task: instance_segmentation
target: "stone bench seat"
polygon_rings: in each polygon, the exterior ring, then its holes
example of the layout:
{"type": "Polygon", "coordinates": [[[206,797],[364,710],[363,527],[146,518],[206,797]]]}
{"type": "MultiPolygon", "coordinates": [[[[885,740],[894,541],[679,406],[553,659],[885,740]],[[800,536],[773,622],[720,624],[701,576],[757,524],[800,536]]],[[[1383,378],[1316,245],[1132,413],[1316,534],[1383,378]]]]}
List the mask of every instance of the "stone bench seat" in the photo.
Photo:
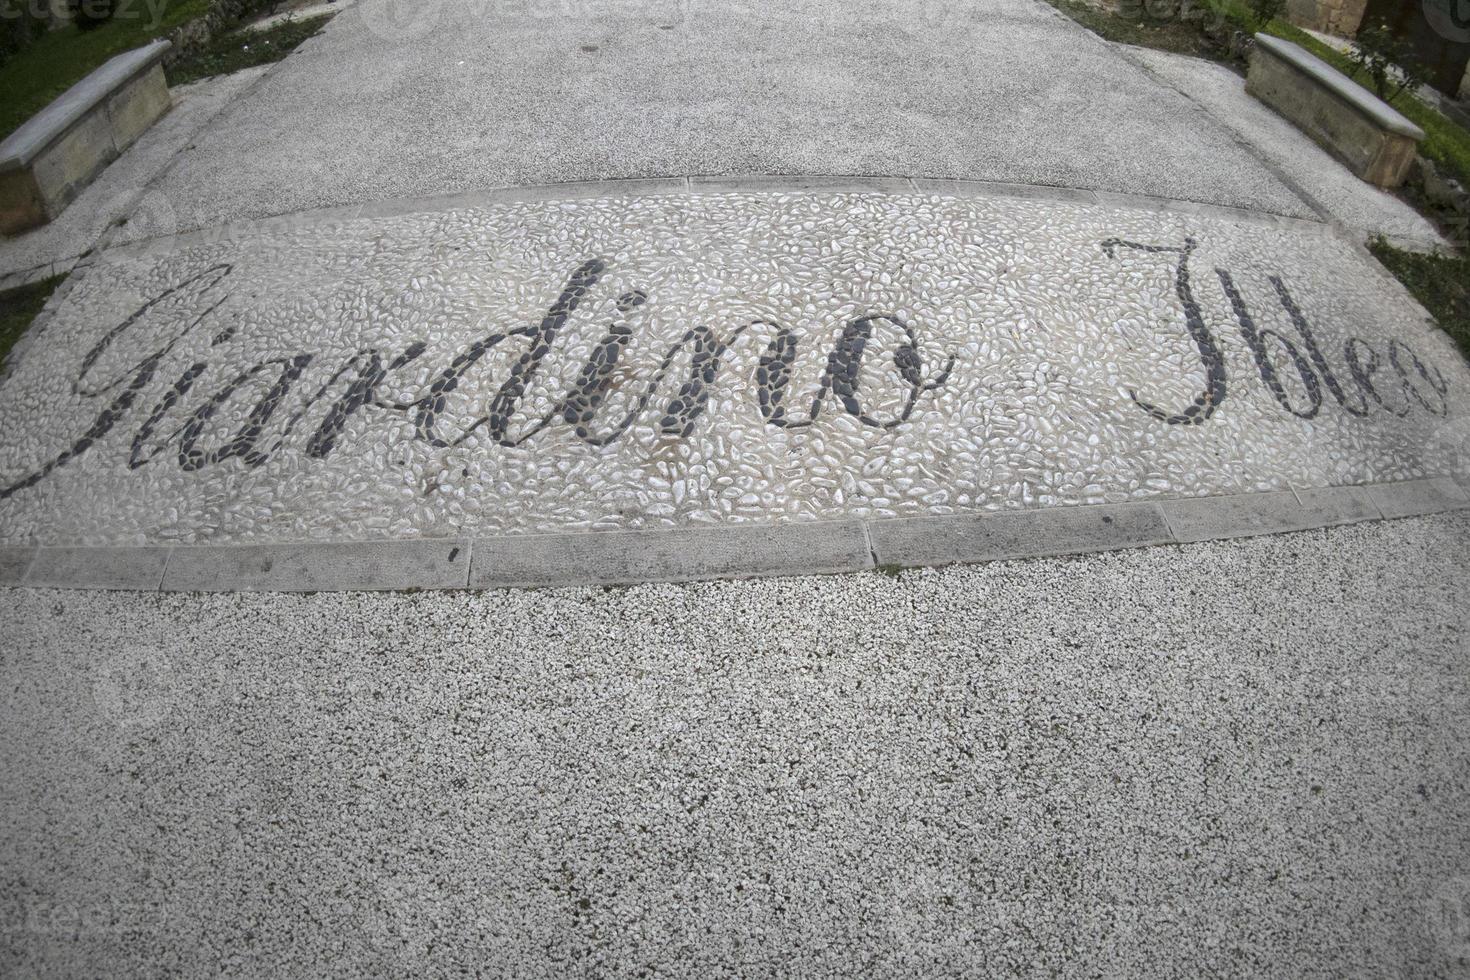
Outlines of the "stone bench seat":
{"type": "Polygon", "coordinates": [[[1425,135],[1419,127],[1338,70],[1297,45],[1273,36],[1257,33],[1248,71],[1247,91],[1287,118],[1364,180],[1384,188],[1401,185],[1425,135]]]}
{"type": "Polygon", "coordinates": [[[161,61],[171,45],[168,40],[161,40],[116,56],[84,78],[0,143],[0,234],[13,235],[53,220],[88,184],[172,106],[161,61]]]}

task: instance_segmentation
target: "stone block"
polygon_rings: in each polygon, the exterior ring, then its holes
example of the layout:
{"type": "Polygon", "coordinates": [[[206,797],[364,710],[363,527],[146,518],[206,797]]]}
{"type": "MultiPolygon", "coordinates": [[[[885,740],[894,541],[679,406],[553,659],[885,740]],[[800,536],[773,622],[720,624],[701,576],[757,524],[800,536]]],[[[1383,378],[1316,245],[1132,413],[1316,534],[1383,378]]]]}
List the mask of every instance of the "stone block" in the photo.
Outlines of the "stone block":
{"type": "Polygon", "coordinates": [[[876,560],[881,565],[919,566],[1075,554],[1172,543],[1170,531],[1157,505],[1147,502],[1063,507],[995,514],[893,519],[871,522],[869,528],[876,560]]]}
{"type": "Polygon", "coordinates": [[[42,547],[37,550],[23,581],[26,587],[41,588],[100,589],[154,591],[158,589],[170,552],[169,547],[42,547]]]}
{"type": "Polygon", "coordinates": [[[469,576],[470,544],[467,540],[419,539],[402,541],[179,547],[174,553],[161,586],[164,591],[373,591],[463,588],[469,576]]]}
{"type": "Polygon", "coordinates": [[[1246,90],[1284,116],[1361,178],[1380,187],[1398,187],[1404,180],[1425,134],[1420,128],[1331,66],[1290,42],[1258,33],[1250,60],[1246,90]]]}
{"type": "Polygon", "coordinates": [[[57,138],[55,142],[36,158],[30,168],[45,203],[48,220],[55,218],[118,155],[113,139],[111,124],[105,112],[95,112],[82,117],[57,138]]]}
{"type": "Polygon", "coordinates": [[[30,547],[7,546],[0,548],[0,586],[17,586],[21,584],[37,549],[30,547]]]}
{"type": "Polygon", "coordinates": [[[1385,518],[1396,518],[1427,515],[1466,507],[1470,502],[1464,489],[1455,481],[1446,477],[1373,485],[1370,489],[1373,500],[1385,518]]]}
{"type": "Polygon", "coordinates": [[[37,184],[33,171],[16,169],[0,173],[0,234],[11,234],[44,224],[52,218],[46,207],[46,198],[37,184]]]}
{"type": "Polygon", "coordinates": [[[1430,161],[1420,158],[1417,162],[1419,173],[1419,181],[1425,198],[1432,204],[1461,214],[1470,213],[1470,194],[1458,181],[1446,176],[1430,161]]]}
{"type": "Polygon", "coordinates": [[[1288,0],[1285,15],[1289,22],[1306,29],[1347,37],[1354,36],[1360,25],[1366,8],[1366,0],[1288,0]]]}
{"type": "Polygon", "coordinates": [[[844,572],[873,567],[864,526],[855,520],[767,525],[730,525],[721,527],[633,532],[589,532],[495,537],[475,540],[471,588],[580,586],[844,572]]]}
{"type": "Polygon", "coordinates": [[[162,64],[158,63],[122,86],[107,101],[107,114],[111,123],[115,148],[120,152],[133,144],[151,125],[171,108],[172,103],[162,64]]]}

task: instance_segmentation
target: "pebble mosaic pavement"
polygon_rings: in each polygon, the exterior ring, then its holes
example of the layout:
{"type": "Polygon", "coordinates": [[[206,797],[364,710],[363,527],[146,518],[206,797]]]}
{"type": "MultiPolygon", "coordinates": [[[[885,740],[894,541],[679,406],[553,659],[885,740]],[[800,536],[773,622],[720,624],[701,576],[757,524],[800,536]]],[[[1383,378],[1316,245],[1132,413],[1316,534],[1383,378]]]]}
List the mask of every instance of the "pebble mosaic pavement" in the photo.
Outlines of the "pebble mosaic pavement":
{"type": "Polygon", "coordinates": [[[118,544],[365,539],[943,514],[1397,480],[1467,473],[1466,364],[1397,284],[1348,241],[1306,224],[1069,202],[891,193],[725,193],[496,203],[384,218],[291,220],[105,252],[61,295],[0,386],[0,427],[21,435],[0,445],[0,542],[118,544]]]}

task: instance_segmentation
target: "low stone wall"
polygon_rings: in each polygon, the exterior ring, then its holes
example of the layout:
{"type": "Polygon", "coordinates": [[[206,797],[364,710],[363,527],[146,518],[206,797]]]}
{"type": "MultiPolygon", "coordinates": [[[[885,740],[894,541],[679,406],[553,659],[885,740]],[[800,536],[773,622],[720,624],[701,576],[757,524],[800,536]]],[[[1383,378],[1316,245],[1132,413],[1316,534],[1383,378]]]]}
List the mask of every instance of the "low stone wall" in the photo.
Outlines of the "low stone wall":
{"type": "Polygon", "coordinates": [[[147,47],[118,55],[83,79],[0,144],[0,233],[13,235],[53,220],[92,180],[173,105],[161,65],[170,43],[160,40],[147,47]]]}
{"type": "Polygon", "coordinates": [[[1292,23],[1304,28],[1346,37],[1353,37],[1360,27],[1366,8],[1366,0],[1287,0],[1286,18],[1292,23]]]}
{"type": "Polygon", "coordinates": [[[1294,123],[1321,146],[1347,165],[1357,176],[1382,188],[1396,187],[1404,181],[1424,134],[1417,126],[1332,67],[1296,45],[1268,35],[1258,33],[1251,57],[1246,90],[1294,123]]]}

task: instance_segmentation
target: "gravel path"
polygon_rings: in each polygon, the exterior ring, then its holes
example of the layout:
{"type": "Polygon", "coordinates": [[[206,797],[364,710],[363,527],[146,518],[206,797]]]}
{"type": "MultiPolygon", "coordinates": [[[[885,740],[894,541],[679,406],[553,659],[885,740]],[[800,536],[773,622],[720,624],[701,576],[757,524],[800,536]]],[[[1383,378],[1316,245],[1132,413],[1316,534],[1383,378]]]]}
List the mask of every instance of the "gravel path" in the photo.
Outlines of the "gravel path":
{"type": "Polygon", "coordinates": [[[0,663],[1,973],[13,976],[207,974],[326,976],[484,974],[836,975],[1463,976],[1470,953],[1470,830],[1465,578],[1470,516],[1458,515],[1181,548],[911,573],[625,589],[467,594],[165,597],[17,591],[4,595],[0,663]]]}
{"type": "Polygon", "coordinates": [[[605,4],[538,4],[513,0],[362,0],[336,18],[223,115],[158,185],[181,230],[312,208],[525,184],[699,174],[821,174],[975,178],[1103,189],[1233,205],[1304,217],[1312,211],[1207,112],[1126,59],[1121,53],[1038,0],[993,0],[983,4],[928,0],[803,0],[775,5],[725,0],[650,0],[605,4]]]}
{"type": "Polygon", "coordinates": [[[1218,121],[1251,145],[1326,213],[1348,227],[1426,245],[1444,243],[1433,224],[1398,197],[1364,182],[1308,139],[1295,125],[1246,92],[1244,79],[1228,67],[1202,59],[1142,48],[1127,48],[1126,55],[1206,109],[1218,121]]]}

